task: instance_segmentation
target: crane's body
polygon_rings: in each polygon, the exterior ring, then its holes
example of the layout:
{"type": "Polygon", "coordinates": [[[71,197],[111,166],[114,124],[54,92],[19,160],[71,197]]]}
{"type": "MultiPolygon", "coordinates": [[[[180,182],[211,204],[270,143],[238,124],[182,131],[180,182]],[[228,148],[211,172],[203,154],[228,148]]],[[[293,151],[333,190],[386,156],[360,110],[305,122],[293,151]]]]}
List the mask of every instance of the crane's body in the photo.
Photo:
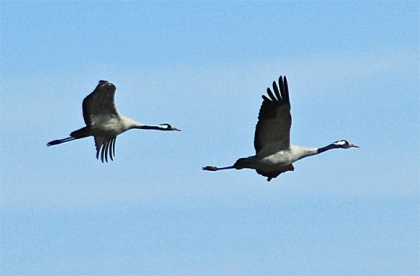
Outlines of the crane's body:
{"type": "Polygon", "coordinates": [[[311,155],[315,155],[317,150],[316,148],[305,148],[297,146],[291,145],[289,149],[283,150],[278,150],[272,149],[274,153],[270,152],[260,152],[256,155],[241,159],[236,166],[238,167],[240,166],[244,168],[255,168],[256,170],[267,171],[272,171],[279,170],[285,167],[290,165],[296,161],[303,158],[311,155]],[[246,166],[249,164],[251,166],[246,166]]]}
{"type": "Polygon", "coordinates": [[[91,136],[95,137],[94,138],[97,152],[96,156],[98,159],[100,154],[102,162],[108,162],[108,156],[112,161],[115,154],[115,147],[116,137],[128,130],[133,129],[151,129],[169,131],[180,130],[168,124],[162,124],[153,126],[145,125],[123,115],[119,114],[115,106],[114,98],[116,89],[115,85],[107,81],[101,80],[93,92],[86,97],[83,101],[83,115],[86,126],[72,132],[68,138],[50,141],[47,146],[55,145],[91,136]]]}
{"type": "Polygon", "coordinates": [[[290,145],[290,133],[291,123],[290,104],[288,87],[286,77],[282,78],[280,75],[279,82],[279,86],[273,81],[273,86],[274,94],[268,87],[267,90],[268,97],[263,95],[263,102],[259,112],[258,121],[255,132],[254,145],[256,151],[256,155],[238,159],[234,165],[225,167],[205,166],[203,170],[214,171],[229,169],[241,169],[245,168],[254,169],[260,174],[266,177],[268,181],[287,171],[294,171],[293,163],[303,158],[321,153],[331,149],[342,148],[359,147],[344,140],[337,141],[327,146],[320,148],[313,148],[290,145]]]}
{"type": "Polygon", "coordinates": [[[71,136],[83,138],[88,136],[112,138],[125,132],[130,129],[137,128],[141,129],[144,125],[141,124],[132,119],[120,114],[113,116],[97,116],[95,119],[95,124],[88,126],[82,128],[71,133],[71,136]]]}

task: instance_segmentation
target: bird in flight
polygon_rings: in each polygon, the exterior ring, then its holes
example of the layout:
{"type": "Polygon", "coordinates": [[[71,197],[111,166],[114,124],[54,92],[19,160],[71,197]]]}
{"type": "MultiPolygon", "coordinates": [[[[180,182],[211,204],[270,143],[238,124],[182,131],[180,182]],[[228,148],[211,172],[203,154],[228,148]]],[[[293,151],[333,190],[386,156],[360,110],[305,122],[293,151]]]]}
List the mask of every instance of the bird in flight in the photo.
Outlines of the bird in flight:
{"type": "Polygon", "coordinates": [[[84,99],[82,105],[83,111],[83,115],[86,126],[72,132],[68,138],[50,141],[47,146],[57,145],[63,143],[91,136],[95,137],[96,157],[98,160],[100,155],[102,162],[108,162],[108,156],[112,161],[115,154],[115,144],[117,136],[131,129],[147,129],[167,131],[181,131],[167,123],[156,125],[145,125],[125,116],[119,114],[115,106],[114,97],[116,90],[116,86],[108,81],[100,80],[95,90],[84,99]]]}
{"type": "Polygon", "coordinates": [[[269,181],[287,171],[294,171],[293,163],[303,158],[314,155],[333,149],[346,149],[357,146],[345,140],[340,140],[321,148],[312,148],[290,145],[290,131],[292,119],[290,112],[291,107],[288,86],[286,77],[280,76],[278,83],[273,82],[273,91],[269,88],[267,88],[268,97],[263,94],[263,102],[260,109],[254,137],[254,146],[256,151],[256,155],[239,159],[231,166],[223,167],[209,166],[203,167],[203,170],[214,171],[229,169],[245,169],[243,168],[255,169],[257,173],[265,177],[269,181]]]}

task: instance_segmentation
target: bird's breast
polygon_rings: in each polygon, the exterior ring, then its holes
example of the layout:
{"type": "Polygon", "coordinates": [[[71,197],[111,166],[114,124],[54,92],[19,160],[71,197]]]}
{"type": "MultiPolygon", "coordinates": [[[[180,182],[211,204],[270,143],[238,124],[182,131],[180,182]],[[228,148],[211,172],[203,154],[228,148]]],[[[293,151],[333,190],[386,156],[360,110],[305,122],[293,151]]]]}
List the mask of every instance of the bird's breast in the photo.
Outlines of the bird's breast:
{"type": "Polygon", "coordinates": [[[292,157],[288,151],[281,151],[273,154],[261,157],[259,161],[263,166],[268,167],[281,167],[289,165],[293,163],[292,157]]]}
{"type": "Polygon", "coordinates": [[[107,137],[114,137],[126,131],[127,129],[123,125],[111,120],[101,124],[95,125],[94,124],[91,128],[94,135],[94,136],[107,137]]]}

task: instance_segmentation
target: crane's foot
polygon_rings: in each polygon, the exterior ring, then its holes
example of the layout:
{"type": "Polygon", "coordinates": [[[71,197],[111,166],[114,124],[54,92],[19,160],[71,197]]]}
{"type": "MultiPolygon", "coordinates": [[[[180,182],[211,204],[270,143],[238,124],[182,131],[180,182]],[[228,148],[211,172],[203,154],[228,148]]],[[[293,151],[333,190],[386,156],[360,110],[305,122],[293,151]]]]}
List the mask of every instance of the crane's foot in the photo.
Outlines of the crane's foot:
{"type": "Polygon", "coordinates": [[[217,167],[213,166],[207,166],[202,168],[203,170],[212,171],[216,171],[219,169],[217,167]]]}
{"type": "Polygon", "coordinates": [[[56,145],[62,143],[61,140],[52,140],[54,141],[49,141],[51,142],[47,143],[47,147],[48,146],[56,145]]]}

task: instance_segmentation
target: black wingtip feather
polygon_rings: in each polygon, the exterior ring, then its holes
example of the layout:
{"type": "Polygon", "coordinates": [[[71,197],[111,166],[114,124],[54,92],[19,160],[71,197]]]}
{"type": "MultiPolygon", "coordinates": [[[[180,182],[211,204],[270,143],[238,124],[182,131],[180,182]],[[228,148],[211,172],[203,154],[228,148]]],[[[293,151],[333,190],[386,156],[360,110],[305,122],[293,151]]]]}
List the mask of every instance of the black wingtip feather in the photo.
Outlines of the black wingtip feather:
{"type": "Polygon", "coordinates": [[[274,80],[272,87],[273,91],[269,86],[267,89],[267,93],[268,97],[264,95],[262,97],[264,101],[275,102],[283,103],[284,104],[290,104],[288,86],[287,82],[287,78],[284,76],[280,76],[277,84],[274,80]]]}
{"type": "Polygon", "coordinates": [[[283,79],[281,75],[279,79],[280,90],[283,102],[288,103],[290,102],[289,97],[288,85],[286,76],[283,77],[283,79]]]}
{"type": "Polygon", "coordinates": [[[273,89],[272,91],[270,87],[267,88],[267,93],[268,97],[264,95],[262,96],[264,100],[265,101],[274,102],[278,102],[282,104],[290,104],[289,94],[287,80],[285,76],[280,76],[278,82],[278,84],[274,81],[272,85],[273,89]]]}
{"type": "MultiPolygon", "coordinates": [[[[273,85],[273,89],[278,100],[279,101],[281,101],[282,97],[281,98],[278,86],[274,80],[273,85]]],[[[279,80],[280,87],[281,89],[281,84],[279,80]]]]}
{"type": "Polygon", "coordinates": [[[104,141],[99,141],[98,144],[101,143],[98,149],[97,150],[96,157],[99,161],[99,158],[102,162],[102,163],[110,161],[113,161],[113,159],[115,156],[115,150],[116,138],[103,142],[104,141]]]}
{"type": "Polygon", "coordinates": [[[105,145],[102,145],[101,150],[101,159],[102,163],[104,163],[105,157],[105,145]]]}
{"type": "Polygon", "coordinates": [[[267,88],[267,93],[270,98],[269,102],[270,101],[274,102],[277,101],[276,97],[275,97],[270,88],[267,88]]]}

